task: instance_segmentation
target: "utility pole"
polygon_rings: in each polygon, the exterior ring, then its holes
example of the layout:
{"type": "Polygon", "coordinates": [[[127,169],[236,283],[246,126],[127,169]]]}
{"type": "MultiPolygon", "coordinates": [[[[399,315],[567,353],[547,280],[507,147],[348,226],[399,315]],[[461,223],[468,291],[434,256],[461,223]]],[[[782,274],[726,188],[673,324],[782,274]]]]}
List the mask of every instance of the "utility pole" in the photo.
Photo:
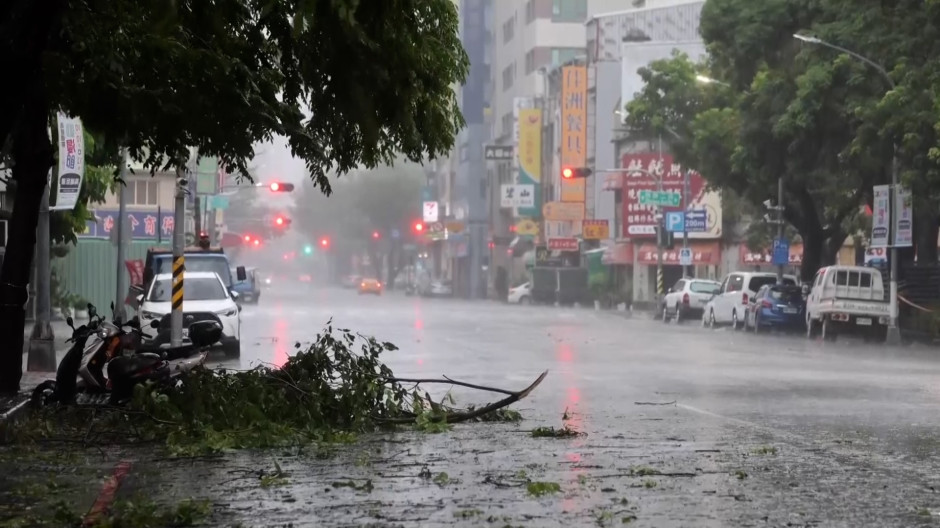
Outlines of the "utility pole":
{"type": "MultiPolygon", "coordinates": [[[[691,182],[691,170],[686,170],[684,176],[683,199],[684,212],[683,213],[683,247],[686,251],[689,247],[689,242],[687,220],[687,215],[691,206],[690,200],[691,192],[690,186],[691,182]]],[[[683,265],[683,277],[691,277],[690,270],[691,265],[683,265]]]]}
{"type": "MultiPolygon", "coordinates": [[[[194,220],[194,235],[197,240],[202,230],[202,198],[197,194],[194,199],[194,210],[193,214],[194,220]]],[[[197,187],[198,187],[198,182],[196,183],[197,187]]],[[[198,178],[198,173],[196,177],[198,178]]]]}
{"type": "MultiPolygon", "coordinates": [[[[666,237],[665,228],[665,220],[662,213],[662,206],[656,205],[656,220],[658,224],[657,243],[657,260],[656,279],[657,307],[662,299],[664,294],[663,254],[663,243],[666,237]]],[[[659,166],[660,174],[653,176],[657,178],[657,189],[660,194],[664,191],[663,183],[662,172],[663,166],[662,137],[660,133],[659,138],[659,166]]]]}
{"type": "Polygon", "coordinates": [[[898,187],[898,158],[897,154],[898,146],[895,142],[891,166],[892,183],[891,188],[891,198],[889,210],[891,215],[890,229],[891,237],[891,244],[889,260],[890,269],[889,296],[889,322],[886,335],[886,344],[897,345],[901,343],[901,339],[898,324],[898,317],[899,313],[897,297],[898,291],[898,252],[895,238],[896,234],[895,230],[897,213],[897,201],[895,197],[898,187]]]}
{"type": "Polygon", "coordinates": [[[27,363],[27,370],[34,371],[54,372],[56,368],[56,357],[54,343],[54,333],[50,323],[51,317],[50,223],[49,218],[49,204],[50,184],[47,183],[43,192],[37,227],[36,260],[36,319],[30,336],[27,363]]]}
{"type": "MultiPolygon", "coordinates": [[[[784,181],[782,176],[778,178],[778,192],[776,212],[777,232],[777,239],[782,242],[784,238],[784,224],[783,211],[784,213],[783,197],[784,181]]],[[[784,263],[778,263],[777,268],[777,285],[783,285],[784,263]]]]}
{"type": "Polygon", "coordinates": [[[178,347],[182,345],[183,315],[182,309],[184,293],[184,276],[185,220],[186,198],[188,183],[184,166],[177,168],[177,174],[174,210],[173,255],[171,304],[171,346],[178,347]]]}
{"type": "Polygon", "coordinates": [[[125,282],[125,256],[126,252],[125,241],[125,228],[127,223],[126,202],[127,187],[124,183],[127,175],[127,151],[123,146],[120,151],[121,165],[119,169],[119,209],[117,229],[116,289],[114,301],[116,320],[125,321],[125,296],[128,288],[125,282]]]}

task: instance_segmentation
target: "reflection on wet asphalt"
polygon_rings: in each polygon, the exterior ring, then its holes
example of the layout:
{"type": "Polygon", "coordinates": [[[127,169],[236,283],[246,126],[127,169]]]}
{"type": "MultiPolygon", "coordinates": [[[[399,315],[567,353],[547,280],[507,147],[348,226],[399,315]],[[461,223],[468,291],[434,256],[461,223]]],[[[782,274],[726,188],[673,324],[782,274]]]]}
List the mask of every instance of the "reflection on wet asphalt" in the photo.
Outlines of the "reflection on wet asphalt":
{"type": "MultiPolygon", "coordinates": [[[[283,364],[297,342],[309,342],[327,322],[396,343],[402,349],[384,358],[398,376],[449,376],[488,385],[523,388],[547,368],[550,376],[519,408],[527,420],[515,425],[467,425],[439,435],[406,432],[372,438],[331,453],[236,453],[218,459],[150,462],[135,482],[173,497],[204,496],[218,505],[215,522],[262,526],[362,526],[510,525],[543,526],[619,525],[629,519],[637,526],[908,526],[935,523],[940,509],[937,412],[940,363],[929,348],[893,350],[850,341],[835,343],[808,342],[800,336],[763,336],[669,324],[582,309],[508,306],[492,302],[408,298],[396,293],[364,298],[340,289],[266,290],[260,305],[244,308],[242,358],[225,366],[246,368],[261,363],[283,364]],[[569,425],[587,434],[575,439],[532,438],[527,431],[538,426],[560,426],[567,409],[569,425]],[[257,472],[272,469],[275,459],[290,475],[285,487],[261,488],[257,472]],[[562,492],[537,499],[526,494],[525,480],[559,483],[562,492]]],[[[459,403],[487,397],[454,390],[459,403]]]]}

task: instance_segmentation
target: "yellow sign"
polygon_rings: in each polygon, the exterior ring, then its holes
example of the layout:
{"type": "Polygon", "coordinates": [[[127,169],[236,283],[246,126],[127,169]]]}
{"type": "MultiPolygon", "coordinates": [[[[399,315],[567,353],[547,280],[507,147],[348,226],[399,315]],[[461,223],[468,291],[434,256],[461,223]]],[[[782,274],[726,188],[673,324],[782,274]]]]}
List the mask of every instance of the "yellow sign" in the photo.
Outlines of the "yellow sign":
{"type": "Polygon", "coordinates": [[[515,231],[517,235],[526,235],[535,236],[539,234],[539,224],[528,218],[520,220],[515,227],[515,231]]]}
{"type": "Polygon", "coordinates": [[[456,221],[448,222],[445,225],[447,231],[453,233],[461,233],[465,227],[463,223],[456,221]]]}
{"type": "Polygon", "coordinates": [[[541,157],[542,113],[541,109],[520,109],[518,115],[519,139],[518,137],[517,153],[519,165],[518,184],[524,184],[533,185],[533,206],[518,208],[517,216],[537,216],[538,206],[541,202],[540,182],[541,178],[541,157]]]}
{"type": "Polygon", "coordinates": [[[582,237],[586,240],[605,240],[610,238],[608,220],[582,220],[582,237]]]}
{"type": "MultiPolygon", "coordinates": [[[[561,161],[562,167],[580,168],[586,166],[587,156],[587,100],[587,66],[564,66],[562,70],[562,84],[561,133],[561,161]]],[[[583,177],[569,180],[561,179],[561,202],[585,202],[586,183],[583,177]]]]}
{"type": "Polygon", "coordinates": [[[549,202],[543,205],[542,211],[544,219],[548,221],[580,221],[584,219],[584,211],[585,207],[583,202],[549,202]]]}

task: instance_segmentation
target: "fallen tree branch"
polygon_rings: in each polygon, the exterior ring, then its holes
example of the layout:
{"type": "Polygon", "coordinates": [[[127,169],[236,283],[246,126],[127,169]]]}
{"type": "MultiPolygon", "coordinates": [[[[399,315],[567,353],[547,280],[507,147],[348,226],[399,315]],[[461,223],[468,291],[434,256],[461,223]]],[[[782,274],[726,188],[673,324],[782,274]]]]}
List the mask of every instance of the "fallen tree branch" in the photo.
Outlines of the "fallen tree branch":
{"type": "MultiPolygon", "coordinates": [[[[434,421],[444,422],[450,424],[464,422],[475,419],[492,412],[508,406],[528,396],[544,379],[549,372],[546,370],[531,384],[523,390],[515,392],[503,390],[504,389],[482,388],[480,389],[509,394],[508,397],[471,411],[450,413],[442,413],[433,417],[434,421]]],[[[403,417],[385,419],[379,418],[376,420],[389,424],[401,424],[412,423],[417,416],[410,413],[412,415],[403,417]]],[[[460,382],[454,383],[464,385],[460,382]]]]}
{"type": "Polygon", "coordinates": [[[444,375],[443,379],[429,379],[407,378],[383,378],[383,381],[389,383],[395,383],[416,384],[414,385],[435,383],[436,384],[448,384],[461,386],[484,391],[500,393],[510,395],[516,394],[516,392],[503,389],[473,384],[454,380],[444,375]]]}
{"type": "Polygon", "coordinates": [[[644,406],[661,406],[676,405],[677,401],[676,400],[669,402],[653,402],[635,401],[634,404],[644,406]]]}

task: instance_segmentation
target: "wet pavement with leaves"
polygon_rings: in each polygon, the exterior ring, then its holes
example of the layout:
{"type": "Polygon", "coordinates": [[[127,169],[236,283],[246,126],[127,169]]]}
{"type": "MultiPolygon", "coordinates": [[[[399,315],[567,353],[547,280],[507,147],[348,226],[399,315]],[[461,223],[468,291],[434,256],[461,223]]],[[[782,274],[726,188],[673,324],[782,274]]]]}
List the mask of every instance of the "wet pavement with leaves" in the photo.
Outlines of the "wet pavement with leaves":
{"type": "MultiPolygon", "coordinates": [[[[788,336],[762,336],[676,325],[585,310],[407,298],[393,294],[366,300],[344,290],[315,290],[307,298],[291,291],[268,296],[260,306],[246,308],[245,323],[250,330],[240,366],[283,361],[296,341],[309,341],[326,320],[400,345],[386,360],[398,376],[438,377],[443,374],[469,382],[521,390],[547,368],[549,375],[538,389],[516,407],[525,419],[518,423],[460,424],[443,433],[410,430],[362,437],[354,443],[297,449],[235,452],[216,457],[165,459],[156,445],[100,451],[81,447],[81,441],[57,446],[57,455],[0,453],[1,490],[7,490],[8,514],[32,500],[50,509],[58,498],[87,510],[121,459],[133,465],[117,492],[117,500],[147,498],[168,507],[186,498],[206,499],[212,508],[204,524],[216,526],[801,526],[912,526],[937,524],[940,518],[937,409],[940,362],[930,348],[880,349],[850,341],[826,344],[788,336]]],[[[451,392],[458,403],[483,403],[490,396],[457,387],[451,392]]],[[[444,396],[445,386],[428,388],[435,398],[444,396]]]]}

